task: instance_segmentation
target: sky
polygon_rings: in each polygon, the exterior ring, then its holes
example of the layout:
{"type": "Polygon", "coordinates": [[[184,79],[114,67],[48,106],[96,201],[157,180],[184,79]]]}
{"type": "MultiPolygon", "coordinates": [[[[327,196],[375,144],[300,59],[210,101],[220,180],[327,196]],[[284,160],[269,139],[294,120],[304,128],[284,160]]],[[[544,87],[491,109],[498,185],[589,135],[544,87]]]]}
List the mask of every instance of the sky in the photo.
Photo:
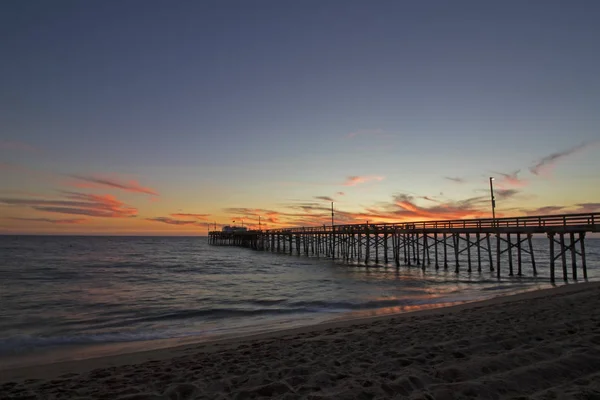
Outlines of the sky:
{"type": "Polygon", "coordinates": [[[170,1],[144,0],[66,1],[0,1],[0,234],[205,235],[208,230],[231,224],[267,228],[329,224],[333,200],[336,223],[352,223],[484,218],[491,217],[489,177],[495,177],[496,217],[600,211],[600,2],[593,0],[468,1],[240,0],[170,1]]]}

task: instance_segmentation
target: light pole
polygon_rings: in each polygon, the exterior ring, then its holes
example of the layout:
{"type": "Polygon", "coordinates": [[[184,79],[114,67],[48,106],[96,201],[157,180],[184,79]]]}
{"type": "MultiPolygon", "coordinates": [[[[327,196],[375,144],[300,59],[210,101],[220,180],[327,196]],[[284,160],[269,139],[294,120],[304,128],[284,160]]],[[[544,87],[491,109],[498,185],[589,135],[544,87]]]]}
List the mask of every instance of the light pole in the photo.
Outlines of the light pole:
{"type": "Polygon", "coordinates": [[[331,224],[332,228],[331,239],[331,244],[332,260],[335,259],[335,244],[334,225],[334,202],[331,202],[331,224]]]}
{"type": "Polygon", "coordinates": [[[334,222],[334,202],[331,202],[331,222],[332,228],[333,230],[334,222]]]}
{"type": "Polygon", "coordinates": [[[492,212],[492,216],[493,220],[492,223],[494,227],[495,225],[495,205],[496,207],[494,193],[493,189],[493,185],[494,177],[490,177],[489,179],[490,185],[491,200],[492,212]]]}

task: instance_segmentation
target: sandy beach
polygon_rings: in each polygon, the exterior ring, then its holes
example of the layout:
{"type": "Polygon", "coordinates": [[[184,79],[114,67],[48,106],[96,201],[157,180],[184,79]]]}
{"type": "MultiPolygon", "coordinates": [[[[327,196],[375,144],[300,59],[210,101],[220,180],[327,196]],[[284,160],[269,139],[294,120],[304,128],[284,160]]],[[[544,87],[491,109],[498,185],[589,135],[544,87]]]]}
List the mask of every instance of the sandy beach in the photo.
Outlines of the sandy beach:
{"type": "Polygon", "coordinates": [[[483,398],[497,399],[502,398],[600,398],[600,283],[583,283],[444,308],[397,315],[331,323],[250,337],[181,346],[158,350],[0,371],[0,398],[129,399],[230,399],[270,398],[293,399],[483,398]]]}

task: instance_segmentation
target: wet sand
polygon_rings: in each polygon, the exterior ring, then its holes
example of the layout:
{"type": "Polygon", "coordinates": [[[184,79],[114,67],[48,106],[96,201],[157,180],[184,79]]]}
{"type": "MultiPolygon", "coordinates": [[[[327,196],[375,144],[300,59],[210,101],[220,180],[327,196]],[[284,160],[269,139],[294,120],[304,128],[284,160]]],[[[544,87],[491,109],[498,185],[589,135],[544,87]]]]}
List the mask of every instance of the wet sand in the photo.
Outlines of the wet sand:
{"type": "Polygon", "coordinates": [[[485,398],[600,398],[600,283],[582,283],[444,308],[404,314],[338,322],[246,337],[113,356],[3,370],[0,361],[0,398],[131,399],[227,399],[273,398],[294,399],[485,398]]]}

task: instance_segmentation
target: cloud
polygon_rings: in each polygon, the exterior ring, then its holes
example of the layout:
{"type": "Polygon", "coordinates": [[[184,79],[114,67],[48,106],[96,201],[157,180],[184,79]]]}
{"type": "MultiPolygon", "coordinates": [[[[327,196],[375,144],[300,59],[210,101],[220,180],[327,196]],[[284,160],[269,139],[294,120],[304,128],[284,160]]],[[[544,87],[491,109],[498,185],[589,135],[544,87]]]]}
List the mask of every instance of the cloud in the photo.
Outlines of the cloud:
{"type": "Polygon", "coordinates": [[[417,205],[412,196],[401,194],[394,197],[394,207],[390,209],[389,213],[400,220],[405,220],[410,219],[414,220],[423,219],[436,219],[440,220],[451,219],[474,218],[482,213],[484,207],[487,203],[489,199],[485,196],[478,196],[456,201],[439,202],[434,205],[426,207],[417,205]]]}
{"type": "Polygon", "coordinates": [[[507,199],[515,196],[520,193],[520,191],[515,189],[499,189],[495,190],[495,197],[499,198],[500,199],[507,199]]]}
{"type": "Polygon", "coordinates": [[[156,217],[154,218],[146,218],[147,221],[159,222],[172,225],[185,225],[204,226],[205,224],[203,223],[199,223],[195,220],[180,220],[167,217],[156,217]]]}
{"type": "Polygon", "coordinates": [[[32,222],[45,222],[55,224],[79,224],[88,221],[88,219],[82,218],[61,219],[41,218],[24,218],[14,217],[10,217],[5,219],[21,221],[32,222]]]}
{"type": "Polygon", "coordinates": [[[384,177],[378,176],[349,176],[343,184],[345,186],[353,186],[371,181],[381,181],[385,178],[384,177]]]}
{"type": "Polygon", "coordinates": [[[29,144],[23,142],[15,141],[8,141],[0,140],[0,150],[18,151],[25,152],[38,152],[39,149],[29,144]]]}
{"type": "Polygon", "coordinates": [[[334,202],[334,199],[330,197],[326,196],[314,196],[315,199],[331,202],[334,202]]]}
{"type": "Polygon", "coordinates": [[[336,192],[336,194],[340,196],[345,196],[345,193],[340,191],[336,192]]]}
{"type": "Polygon", "coordinates": [[[178,218],[182,217],[185,218],[191,217],[189,218],[194,218],[202,220],[206,220],[211,214],[206,214],[188,213],[174,213],[169,215],[172,217],[178,218]]]}
{"type": "MultiPolygon", "coordinates": [[[[391,202],[384,202],[372,207],[367,207],[361,211],[347,211],[339,208],[334,211],[334,219],[336,224],[351,224],[362,223],[395,222],[429,220],[433,219],[440,220],[481,217],[489,215],[489,196],[483,196],[473,197],[458,201],[444,201],[425,196],[414,197],[406,194],[400,194],[393,197],[391,202]],[[427,205],[417,204],[420,199],[428,201],[427,205]]],[[[262,216],[262,221],[271,223],[270,228],[293,226],[304,226],[329,225],[331,221],[331,210],[329,206],[319,202],[301,202],[290,204],[283,204],[284,210],[280,211],[262,209],[240,208],[226,208],[225,212],[236,215],[233,219],[244,217],[244,221],[257,221],[258,214],[262,216]]],[[[508,197],[514,195],[517,191],[502,194],[508,197]]]]}
{"type": "Polygon", "coordinates": [[[466,180],[462,178],[458,177],[444,177],[444,179],[452,181],[456,183],[460,183],[461,184],[466,183],[466,180]]]}
{"type": "Polygon", "coordinates": [[[502,188],[515,187],[522,187],[527,186],[528,182],[518,177],[520,170],[517,170],[511,173],[494,172],[494,174],[502,176],[497,180],[497,185],[502,188]]]}
{"type": "Polygon", "coordinates": [[[600,203],[581,203],[577,204],[579,208],[574,211],[577,213],[588,213],[599,212],[600,210],[600,203]]]}
{"type": "Polygon", "coordinates": [[[548,175],[557,163],[561,160],[582,150],[587,147],[591,143],[585,143],[585,142],[577,146],[560,152],[554,153],[540,159],[534,166],[530,167],[531,172],[536,175],[548,175]]]}
{"type": "Polygon", "coordinates": [[[440,203],[440,201],[428,196],[420,196],[419,198],[429,201],[437,203],[440,203]]]}
{"type": "Polygon", "coordinates": [[[146,187],[141,186],[137,181],[133,180],[125,182],[116,178],[99,177],[75,175],[69,175],[70,177],[83,182],[78,182],[71,185],[80,188],[113,188],[123,190],[129,192],[146,194],[155,196],[159,196],[156,190],[146,187]]]}
{"type": "Polygon", "coordinates": [[[533,216],[541,215],[556,214],[554,213],[562,212],[565,208],[565,206],[544,206],[535,209],[525,210],[521,210],[522,213],[523,211],[526,215],[533,216]]]}
{"type": "Polygon", "coordinates": [[[0,198],[0,203],[8,205],[29,207],[34,210],[55,213],[78,215],[84,215],[94,217],[117,218],[135,217],[137,214],[137,209],[127,206],[113,196],[109,195],[97,195],[66,191],[61,191],[63,195],[61,199],[52,199],[52,200],[36,198],[0,198]]]}

